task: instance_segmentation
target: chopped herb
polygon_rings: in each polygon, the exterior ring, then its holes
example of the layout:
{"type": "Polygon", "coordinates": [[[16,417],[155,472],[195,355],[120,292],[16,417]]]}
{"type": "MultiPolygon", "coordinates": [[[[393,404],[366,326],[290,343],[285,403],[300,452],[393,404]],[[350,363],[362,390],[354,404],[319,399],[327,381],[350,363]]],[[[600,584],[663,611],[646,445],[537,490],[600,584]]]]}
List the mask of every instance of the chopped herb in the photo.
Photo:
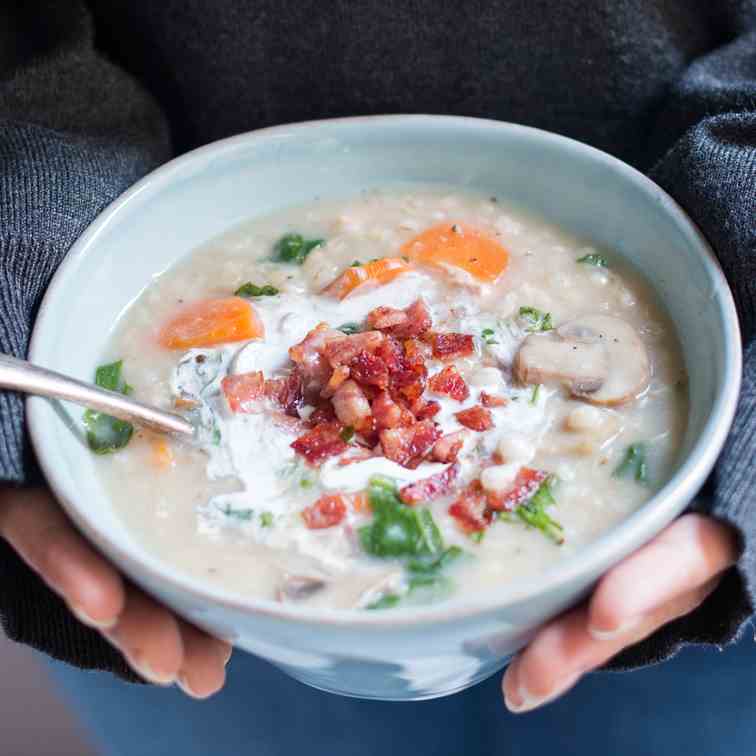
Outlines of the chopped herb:
{"type": "Polygon", "coordinates": [[[319,239],[305,239],[301,234],[295,233],[289,233],[280,238],[274,246],[274,254],[273,259],[277,261],[291,263],[301,265],[312,250],[316,247],[323,244],[325,240],[319,239]]]}
{"type": "Polygon", "coordinates": [[[495,334],[494,330],[490,328],[486,328],[481,331],[481,335],[484,341],[488,345],[494,345],[499,343],[493,338],[495,334]]]}
{"type": "Polygon", "coordinates": [[[632,476],[637,481],[643,483],[648,482],[647,459],[647,447],[645,443],[641,442],[636,442],[627,447],[623,460],[614,471],[613,476],[617,478],[628,477],[632,476]]]}
{"type": "Polygon", "coordinates": [[[351,267],[361,267],[362,263],[358,260],[354,260],[351,264],[350,268],[351,267]]]}
{"type": "Polygon", "coordinates": [[[266,296],[274,296],[279,294],[279,289],[271,285],[267,284],[259,286],[251,282],[246,282],[235,291],[235,296],[248,298],[266,296]]]}
{"type": "Polygon", "coordinates": [[[401,258],[404,262],[408,263],[410,262],[410,258],[407,256],[401,256],[401,258]]]}
{"type": "Polygon", "coordinates": [[[546,313],[534,307],[525,306],[519,308],[519,317],[527,323],[526,331],[533,332],[548,331],[553,329],[553,325],[550,313],[546,313]]]}
{"type": "Polygon", "coordinates": [[[349,443],[353,438],[355,434],[355,430],[353,426],[348,425],[343,428],[339,434],[342,441],[349,443]]]}
{"type": "Polygon", "coordinates": [[[216,425],[213,429],[212,436],[212,441],[213,445],[217,446],[220,444],[222,436],[220,429],[216,425]]]}
{"type": "Polygon", "coordinates": [[[370,604],[366,608],[369,610],[376,610],[390,608],[395,606],[401,601],[401,596],[397,594],[389,593],[382,596],[381,598],[370,604]]]}
{"type": "Polygon", "coordinates": [[[407,556],[415,557],[427,554],[438,554],[444,549],[441,534],[428,509],[408,506],[400,500],[394,481],[375,475],[370,481],[368,492],[368,499],[374,516],[371,523],[361,528],[359,532],[362,546],[367,553],[381,558],[407,556]]]}
{"type": "Polygon", "coordinates": [[[349,322],[343,324],[336,329],[348,335],[349,335],[361,332],[362,326],[355,322],[349,322]]]}
{"type": "Polygon", "coordinates": [[[553,478],[546,478],[541,484],[533,496],[514,510],[514,514],[525,524],[538,529],[547,537],[560,546],[564,541],[563,527],[546,513],[546,507],[555,505],[555,500],[551,489],[553,478]]]}
{"type": "Polygon", "coordinates": [[[541,384],[536,384],[533,388],[531,396],[529,403],[534,406],[537,405],[539,399],[541,384]]]}
{"type": "Polygon", "coordinates": [[[606,258],[599,254],[595,253],[590,253],[592,254],[587,254],[580,258],[575,261],[578,263],[585,264],[597,267],[608,267],[608,264],[606,258]]]}
{"type": "Polygon", "coordinates": [[[254,513],[254,509],[235,509],[231,508],[230,504],[226,503],[223,507],[217,505],[217,509],[226,516],[242,521],[250,521],[254,513]]]}
{"type": "Polygon", "coordinates": [[[474,531],[469,534],[469,538],[475,543],[480,544],[485,536],[485,530],[480,530],[478,531],[474,531]]]}
{"type": "Polygon", "coordinates": [[[300,487],[304,489],[308,489],[312,487],[314,485],[314,481],[311,479],[307,477],[302,477],[300,481],[300,487]]]}
{"type": "MultiPolygon", "coordinates": [[[[86,410],[83,416],[83,421],[86,428],[86,436],[89,447],[94,453],[102,455],[115,452],[127,445],[133,433],[133,425],[127,422],[93,410],[86,410]]],[[[118,361],[100,366],[96,369],[95,382],[99,387],[127,395],[134,389],[122,379],[122,359],[118,361]]]]}
{"type": "Polygon", "coordinates": [[[272,512],[268,511],[263,511],[260,516],[260,521],[261,527],[268,528],[273,526],[274,517],[272,512]]]}
{"type": "Polygon", "coordinates": [[[434,558],[418,558],[410,560],[407,564],[407,570],[412,573],[434,574],[439,572],[455,561],[465,553],[459,546],[451,546],[446,549],[438,556],[434,558]]]}

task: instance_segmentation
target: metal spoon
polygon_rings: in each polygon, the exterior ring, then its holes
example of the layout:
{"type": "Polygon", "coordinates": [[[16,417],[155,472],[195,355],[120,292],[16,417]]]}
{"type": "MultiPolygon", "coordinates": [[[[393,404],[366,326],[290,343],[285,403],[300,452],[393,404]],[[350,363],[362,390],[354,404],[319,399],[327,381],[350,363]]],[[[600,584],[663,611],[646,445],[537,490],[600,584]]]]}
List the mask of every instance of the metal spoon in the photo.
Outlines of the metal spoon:
{"type": "Polygon", "coordinates": [[[80,405],[150,429],[157,432],[175,434],[189,437],[194,435],[194,427],[180,415],[162,410],[132,399],[122,394],[101,388],[34,365],[7,355],[0,354],[0,387],[31,394],[70,401],[80,405]]]}

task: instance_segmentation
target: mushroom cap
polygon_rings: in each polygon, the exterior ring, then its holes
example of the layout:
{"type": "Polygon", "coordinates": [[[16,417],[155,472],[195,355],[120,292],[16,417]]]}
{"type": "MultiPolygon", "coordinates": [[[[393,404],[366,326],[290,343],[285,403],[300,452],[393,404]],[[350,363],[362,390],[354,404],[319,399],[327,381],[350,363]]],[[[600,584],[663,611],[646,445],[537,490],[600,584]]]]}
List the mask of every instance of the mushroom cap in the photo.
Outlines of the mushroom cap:
{"type": "Polygon", "coordinates": [[[606,315],[588,315],[570,321],[554,331],[543,334],[532,334],[524,340],[515,358],[514,373],[518,381],[525,384],[546,383],[558,383],[566,386],[572,395],[593,404],[611,406],[622,404],[637,398],[648,386],[651,371],[647,350],[633,327],[624,320],[606,315]]]}

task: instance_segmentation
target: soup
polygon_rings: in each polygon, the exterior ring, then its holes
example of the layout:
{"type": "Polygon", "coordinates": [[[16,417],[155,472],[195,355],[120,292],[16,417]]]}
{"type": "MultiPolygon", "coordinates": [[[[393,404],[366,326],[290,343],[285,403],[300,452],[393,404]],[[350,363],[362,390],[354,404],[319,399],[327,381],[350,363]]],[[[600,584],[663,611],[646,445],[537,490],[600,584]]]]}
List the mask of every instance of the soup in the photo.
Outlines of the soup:
{"type": "Polygon", "coordinates": [[[184,415],[198,428],[193,444],[158,437],[93,412],[85,416],[88,437],[111,500],[125,526],[151,550],[183,571],[240,594],[311,606],[374,610],[406,607],[484,590],[539,572],[578,550],[640,507],[669,476],[685,429],[687,402],[685,374],[673,326],[654,299],[652,289],[610,251],[599,250],[492,198],[451,189],[415,187],[366,192],[348,201],[318,201],[250,221],[205,244],[155,279],[120,318],[97,382],[184,415]]]}

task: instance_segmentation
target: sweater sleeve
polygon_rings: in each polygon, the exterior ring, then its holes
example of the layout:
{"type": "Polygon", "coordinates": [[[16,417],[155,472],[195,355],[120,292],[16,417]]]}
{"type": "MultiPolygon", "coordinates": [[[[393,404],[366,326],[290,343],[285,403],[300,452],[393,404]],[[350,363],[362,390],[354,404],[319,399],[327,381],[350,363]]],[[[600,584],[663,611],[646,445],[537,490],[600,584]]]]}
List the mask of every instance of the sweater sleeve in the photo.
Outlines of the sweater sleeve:
{"type": "MultiPolygon", "coordinates": [[[[0,10],[0,257],[0,351],[25,358],[34,316],[47,284],[70,246],[100,211],[131,184],[170,156],[170,141],[164,117],[150,96],[132,79],[96,52],[91,21],[81,1],[59,3],[36,0],[25,3],[5,3],[0,10]]],[[[96,633],[77,622],[66,610],[62,602],[33,574],[4,542],[0,541],[0,622],[8,637],[80,666],[108,669],[129,677],[123,660],[96,633]]],[[[21,485],[39,481],[24,430],[24,406],[19,395],[0,391],[0,484],[21,485]]]]}
{"type": "Polygon", "coordinates": [[[738,639],[756,607],[756,414],[756,17],[751,5],[750,17],[735,19],[731,41],[691,64],[682,79],[674,86],[659,117],[654,143],[660,146],[668,135],[678,136],[658,160],[649,174],[687,210],[712,245],[732,290],[740,318],[744,352],[743,381],[734,423],[720,458],[696,508],[732,526],[739,536],[741,552],[736,567],[726,574],[718,588],[697,611],[670,624],[640,644],[617,656],[609,666],[621,670],[668,659],[685,645],[699,643],[723,645],[738,639]]]}

